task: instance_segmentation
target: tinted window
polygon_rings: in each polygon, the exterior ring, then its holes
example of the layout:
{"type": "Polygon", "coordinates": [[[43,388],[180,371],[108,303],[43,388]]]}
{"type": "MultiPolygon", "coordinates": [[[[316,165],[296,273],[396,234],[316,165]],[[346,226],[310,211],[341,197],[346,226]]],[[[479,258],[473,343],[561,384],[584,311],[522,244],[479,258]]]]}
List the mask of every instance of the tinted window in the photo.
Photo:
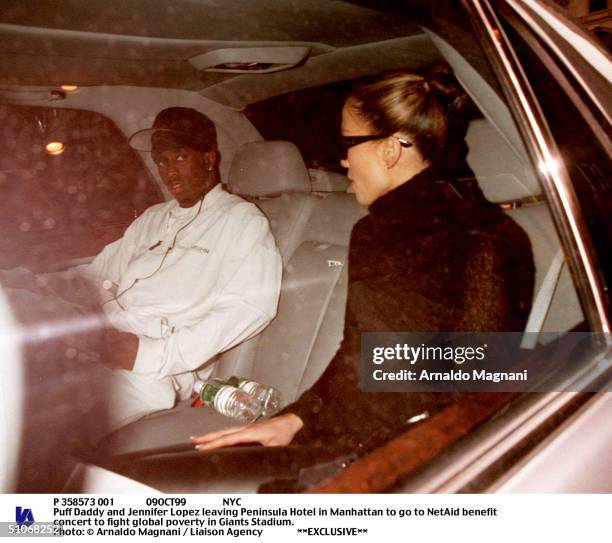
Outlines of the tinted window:
{"type": "Polygon", "coordinates": [[[345,173],[345,169],[340,166],[340,154],[337,147],[337,142],[340,129],[342,105],[353,83],[348,81],[300,90],[259,102],[248,107],[245,113],[266,140],[280,139],[293,142],[299,149],[308,168],[321,169],[345,173]]]}
{"type": "Polygon", "coordinates": [[[590,12],[594,12],[607,9],[607,0],[590,0],[590,12]]]}
{"type": "Polygon", "coordinates": [[[3,234],[0,244],[0,269],[24,266],[37,271],[51,270],[67,266],[73,259],[95,255],[107,244],[119,238],[130,223],[149,206],[160,201],[161,196],[138,157],[115,126],[102,115],[88,111],[0,105],[0,185],[3,191],[0,214],[3,234]],[[56,155],[47,153],[45,146],[52,141],[64,143],[64,151],[56,155]]]}
{"type": "Polygon", "coordinates": [[[522,29],[518,33],[507,24],[506,31],[513,44],[536,96],[546,98],[540,100],[540,105],[562,156],[584,214],[605,280],[609,284],[612,279],[612,262],[609,251],[610,241],[612,237],[612,164],[609,156],[600,141],[607,139],[610,127],[596,109],[590,107],[589,101],[571,75],[558,64],[553,74],[547,67],[553,63],[554,57],[545,45],[535,36],[522,29]],[[568,95],[567,89],[571,89],[572,97],[568,95]],[[522,36],[530,40],[529,46],[522,36]]]}

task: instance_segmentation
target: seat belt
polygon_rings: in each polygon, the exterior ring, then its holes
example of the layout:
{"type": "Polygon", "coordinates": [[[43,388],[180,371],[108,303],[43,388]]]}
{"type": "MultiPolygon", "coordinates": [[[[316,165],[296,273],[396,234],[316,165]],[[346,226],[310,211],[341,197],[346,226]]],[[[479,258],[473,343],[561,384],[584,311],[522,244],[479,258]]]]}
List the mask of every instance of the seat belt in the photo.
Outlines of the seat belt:
{"type": "Polygon", "coordinates": [[[538,335],[541,331],[552,302],[552,299],[558,283],[565,260],[562,249],[560,247],[552,260],[545,277],[535,298],[527,323],[520,347],[524,349],[531,349],[535,348],[538,339],[538,335]]]}

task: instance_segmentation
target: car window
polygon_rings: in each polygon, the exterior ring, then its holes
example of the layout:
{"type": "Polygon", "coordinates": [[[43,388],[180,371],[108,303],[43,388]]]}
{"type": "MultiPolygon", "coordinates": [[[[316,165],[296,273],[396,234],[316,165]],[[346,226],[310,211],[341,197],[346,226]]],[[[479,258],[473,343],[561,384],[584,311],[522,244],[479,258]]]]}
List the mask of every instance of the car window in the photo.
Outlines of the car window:
{"type": "Polygon", "coordinates": [[[540,98],[539,105],[554,138],[570,178],[584,218],[597,257],[599,273],[608,287],[612,279],[612,260],[609,249],[612,232],[612,163],[604,146],[610,147],[608,122],[591,103],[571,74],[562,67],[548,47],[534,34],[525,29],[523,25],[513,26],[506,22],[505,30],[514,47],[523,68],[536,95],[540,98]]]}
{"type": "MultiPolygon", "coordinates": [[[[519,135],[518,127],[509,112],[507,105],[485,78],[460,56],[450,43],[434,35],[433,40],[460,77],[471,98],[469,115],[471,119],[466,138],[468,146],[467,161],[473,173],[473,178],[488,199],[502,207],[525,231],[530,239],[536,265],[536,277],[533,303],[537,308],[527,330],[537,332],[564,332],[579,324],[584,318],[580,303],[562,252],[553,221],[538,179],[538,173],[530,162],[526,148],[519,135]]],[[[346,169],[341,166],[337,138],[339,133],[342,106],[351,88],[361,80],[348,80],[331,84],[312,87],[278,96],[248,106],[244,112],[266,140],[290,140],[298,147],[310,172],[315,187],[317,169],[346,174],[346,169]]]]}
{"type": "MultiPolygon", "coordinates": [[[[513,117],[491,64],[459,2],[425,20],[413,18],[420,9],[404,16],[400,5],[392,15],[375,6],[390,24],[367,35],[373,42],[346,47],[332,64],[325,64],[326,55],[335,56],[332,46],[293,70],[234,76],[195,72],[188,53],[162,41],[155,42],[165,60],[146,52],[153,76],[146,77],[145,62],[133,62],[138,36],[127,36],[121,67],[90,75],[87,92],[65,102],[72,107],[92,107],[101,97],[126,123],[119,126],[147,128],[161,107],[184,105],[213,110],[231,151],[223,154],[229,165],[233,151],[261,136],[267,140],[291,140],[299,149],[308,169],[346,174],[339,162],[338,141],[341,107],[355,78],[393,68],[421,69],[433,59],[448,61],[474,104],[466,141],[469,170],[454,189],[464,199],[481,192],[520,226],[528,237],[535,263],[533,307],[526,330],[534,332],[522,346],[527,355],[540,354],[549,338],[538,332],[562,333],[581,325],[584,316],[550,210],[539,181],[538,167],[530,161],[529,142],[521,138],[520,121],[513,117]],[[269,98],[244,107],[251,88],[256,88],[269,98]],[[405,26],[418,34],[401,35],[405,26]],[[179,71],[173,63],[180,58],[183,65],[179,71]]],[[[98,253],[108,243],[119,238],[136,216],[163,199],[140,158],[111,121],[94,111],[0,103],[0,185],[4,190],[0,214],[4,234],[0,241],[0,270],[22,266],[35,272],[61,270],[98,253]],[[53,141],[64,145],[45,148],[53,141]]],[[[366,212],[346,190],[347,180],[345,185],[329,182],[327,191],[267,193],[261,198],[244,193],[259,205],[286,249],[284,283],[276,319],[250,342],[206,361],[220,376],[239,375],[286,389],[285,404],[293,401],[322,374],[342,339],[347,281],[348,246],[352,227],[366,212]]],[[[594,149],[592,132],[525,45],[516,40],[515,46],[543,102],[543,109],[568,161],[602,261],[609,238],[609,169],[600,150],[594,149]]],[[[183,491],[188,483],[195,492],[210,491],[212,477],[183,463],[187,484],[181,481],[176,467],[147,469],[130,463],[129,453],[147,455],[152,449],[177,446],[192,452],[187,436],[206,432],[221,420],[205,408],[196,413],[182,408],[165,411],[121,429],[98,449],[109,458],[128,458],[126,474],[162,490],[183,491]]],[[[484,402],[467,395],[459,400],[459,408],[407,420],[401,432],[413,433],[399,463],[380,453],[377,471],[417,469],[464,436],[471,436],[519,395],[485,393],[484,402]]],[[[69,381],[75,364],[85,367],[76,349],[60,336],[54,345],[37,342],[25,356],[30,385],[27,408],[39,412],[38,427],[45,427],[54,407],[65,407],[48,399],[49,383],[69,381]]],[[[304,25],[316,30],[309,39],[335,32],[336,21],[320,18],[304,25]]],[[[250,460],[247,466],[264,465],[273,477],[282,475],[276,459],[261,452],[262,462],[250,460]]],[[[28,489],[48,490],[38,473],[30,472],[28,489]]],[[[370,477],[375,492],[388,489],[390,478],[370,477]]],[[[221,458],[222,481],[227,484],[229,459],[221,458]]],[[[248,26],[257,35],[256,15],[248,26]]],[[[144,248],[145,254],[159,247],[160,242],[144,248]]],[[[525,451],[538,441],[526,439],[525,451]]],[[[56,86],[56,77],[40,84],[56,86]]],[[[79,387],[87,401],[88,385],[79,387]]],[[[28,444],[39,436],[31,429],[28,444]]],[[[230,483],[221,492],[237,491],[230,483]]],[[[208,248],[193,257],[204,258],[208,248]]],[[[291,16],[292,25],[303,22],[291,16]]]]}
{"type": "MultiPolygon", "coordinates": [[[[307,167],[316,170],[324,170],[343,174],[347,171],[340,164],[341,154],[338,144],[340,129],[342,107],[352,88],[365,79],[361,78],[341,81],[313,87],[277,96],[249,105],[244,112],[247,117],[255,126],[263,137],[268,140],[286,140],[295,144],[300,151],[307,167]]],[[[471,115],[475,118],[483,117],[472,102],[471,115]]]]}
{"type": "Polygon", "coordinates": [[[340,166],[340,156],[337,145],[341,116],[341,109],[350,88],[357,81],[342,81],[336,83],[308,88],[258,102],[245,108],[245,115],[253,123],[264,138],[268,140],[289,140],[298,147],[308,168],[344,173],[345,169],[340,166]]]}
{"type": "Polygon", "coordinates": [[[23,266],[35,271],[50,271],[68,266],[77,259],[94,256],[107,244],[121,237],[127,226],[149,206],[163,199],[139,158],[113,123],[98,113],[80,110],[12,105],[0,105],[0,183],[3,193],[0,213],[3,235],[0,244],[0,269],[23,266]]]}

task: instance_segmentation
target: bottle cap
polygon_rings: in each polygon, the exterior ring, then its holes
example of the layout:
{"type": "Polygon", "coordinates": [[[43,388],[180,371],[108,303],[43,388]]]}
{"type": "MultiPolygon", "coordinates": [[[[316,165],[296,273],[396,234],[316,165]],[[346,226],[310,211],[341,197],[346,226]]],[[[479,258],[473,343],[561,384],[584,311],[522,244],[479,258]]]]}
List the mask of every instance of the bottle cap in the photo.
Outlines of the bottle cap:
{"type": "Polygon", "coordinates": [[[198,380],[194,382],[193,388],[193,392],[199,396],[201,392],[204,385],[204,382],[200,380],[198,380]]]}

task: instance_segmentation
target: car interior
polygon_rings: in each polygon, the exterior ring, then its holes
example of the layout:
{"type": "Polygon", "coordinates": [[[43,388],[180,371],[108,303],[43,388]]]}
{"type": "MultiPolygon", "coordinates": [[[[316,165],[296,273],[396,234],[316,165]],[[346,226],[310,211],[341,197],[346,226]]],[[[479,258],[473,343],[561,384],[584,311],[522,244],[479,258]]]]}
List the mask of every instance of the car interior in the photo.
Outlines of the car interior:
{"type": "MultiPolygon", "coordinates": [[[[163,2],[137,13],[111,1],[100,11],[102,2],[92,2],[71,15],[53,16],[52,2],[36,1],[38,9],[25,11],[18,2],[8,2],[0,18],[0,34],[6,46],[0,54],[0,117],[4,117],[1,139],[5,154],[0,163],[0,182],[5,188],[19,180],[19,189],[8,189],[11,213],[24,213],[11,222],[16,235],[4,243],[6,253],[22,255],[5,261],[3,267],[28,264],[38,272],[57,272],[88,261],[149,205],[169,198],[149,153],[128,148],[127,139],[134,131],[149,127],[158,112],[169,106],[192,107],[207,115],[217,126],[221,160],[221,176],[226,189],[256,204],[268,219],[284,264],[278,316],[260,334],[205,363],[214,365],[213,377],[245,376],[280,389],[285,406],[316,382],[341,342],[347,283],[346,261],[351,228],[368,211],[357,203],[345,176],[337,169],[306,162],[298,142],[261,136],[265,129],[253,123],[246,110],[281,96],[295,96],[329,84],[344,84],[393,68],[421,68],[436,60],[446,60],[477,108],[467,134],[469,164],[487,199],[501,206],[530,236],[536,267],[534,298],[523,347],[530,350],[551,338],[543,332],[561,334],[585,321],[582,308],[535,168],[501,90],[462,13],[448,3],[447,13],[435,20],[380,12],[360,3],[305,1],[299,7],[289,2],[282,11],[276,2],[259,1],[238,3],[241,17],[233,17],[229,10],[206,11],[214,2],[163,2]],[[95,174],[71,160],[55,170],[49,165],[54,156],[36,162],[20,156],[15,141],[40,141],[73,110],[88,112],[105,120],[89,120],[74,139],[91,137],[86,130],[99,131],[92,141],[120,140],[124,156],[97,143],[95,174]],[[88,212],[76,213],[84,195],[96,199],[98,212],[128,203],[120,219],[95,224],[88,212]],[[42,237],[52,259],[31,250],[42,237]],[[119,186],[132,183],[138,196],[123,197],[119,186]],[[82,179],[86,170],[87,183],[98,183],[96,193],[70,179],[82,179]],[[74,210],[64,230],[54,216],[62,217],[74,210]],[[27,215],[29,208],[47,210],[37,217],[27,215]],[[116,8],[127,16],[116,18],[108,6],[116,8]],[[99,196],[108,184],[108,204],[99,196]],[[82,232],[74,230],[76,224],[89,224],[82,232]],[[49,196],[53,190],[65,200],[49,196]]],[[[152,414],[105,437],[92,456],[83,455],[64,489],[83,491],[101,491],[122,486],[116,477],[107,482],[108,469],[163,492],[254,492],[262,481],[279,475],[277,467],[233,481],[199,467],[188,437],[237,423],[206,407],[192,408],[190,402],[179,402],[173,409],[152,414]],[[165,461],[183,458],[181,473],[168,473],[165,461]]],[[[263,452],[253,447],[252,462],[267,465],[291,464],[282,451],[263,452]]],[[[38,424],[50,423],[58,414],[51,409],[42,414],[38,424]]],[[[215,453],[222,466],[232,462],[231,451],[215,453]]],[[[36,489],[36,473],[21,488],[36,489]]],[[[291,114],[279,110],[280,122],[291,114]]],[[[324,130],[334,130],[329,118],[324,130]]]]}

